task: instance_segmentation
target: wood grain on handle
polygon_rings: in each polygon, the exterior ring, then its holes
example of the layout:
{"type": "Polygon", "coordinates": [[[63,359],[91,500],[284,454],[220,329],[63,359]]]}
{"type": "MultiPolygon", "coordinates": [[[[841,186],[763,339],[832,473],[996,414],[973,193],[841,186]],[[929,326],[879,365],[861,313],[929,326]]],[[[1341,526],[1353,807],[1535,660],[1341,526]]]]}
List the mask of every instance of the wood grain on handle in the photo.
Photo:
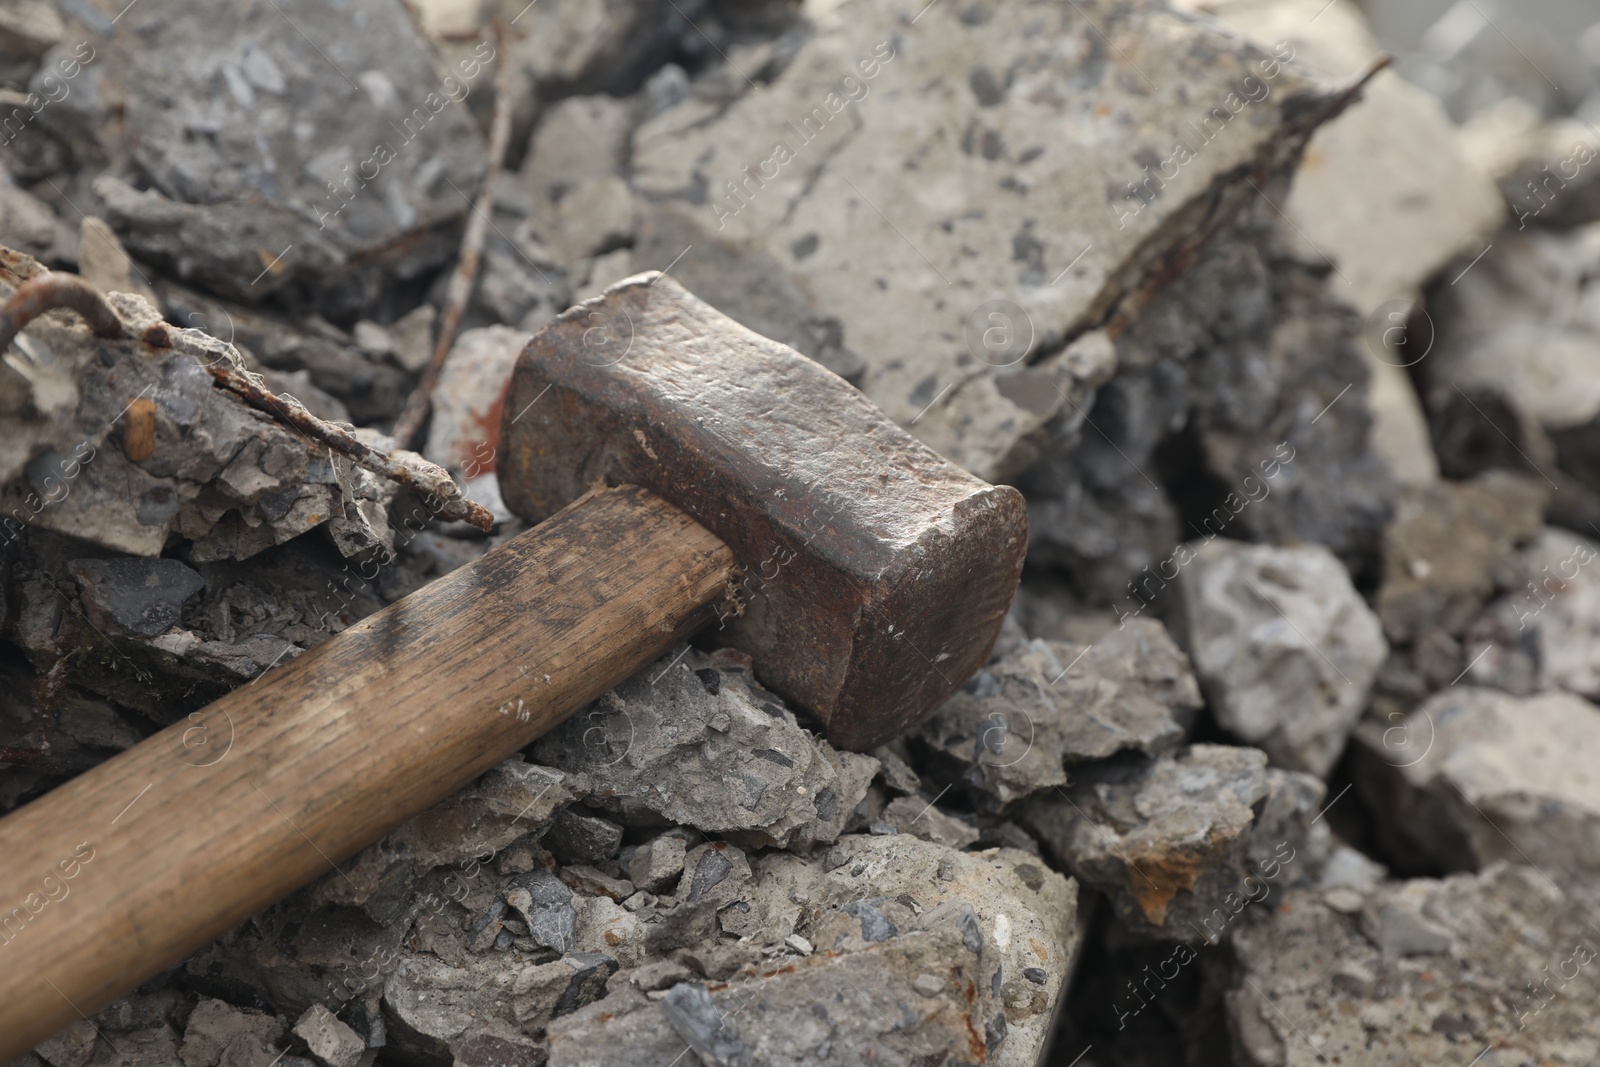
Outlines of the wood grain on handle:
{"type": "Polygon", "coordinates": [[[594,492],[528,533],[418,591],[0,821],[0,1064],[191,953],[464,785],[641,668],[709,620],[734,567],[730,549],[687,516],[642,488],[625,487],[594,492]]]}

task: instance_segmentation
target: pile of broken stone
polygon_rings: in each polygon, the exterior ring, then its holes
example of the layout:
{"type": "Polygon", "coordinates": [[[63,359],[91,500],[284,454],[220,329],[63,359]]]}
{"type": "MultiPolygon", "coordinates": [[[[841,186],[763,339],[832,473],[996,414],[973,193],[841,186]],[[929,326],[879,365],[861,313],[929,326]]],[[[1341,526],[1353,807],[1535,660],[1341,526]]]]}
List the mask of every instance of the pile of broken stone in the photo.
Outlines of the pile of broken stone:
{"type": "MultiPolygon", "coordinates": [[[[1554,98],[1442,99],[1385,70],[1370,28],[1345,0],[1021,3],[956,0],[416,4],[295,0],[196,11],[191,0],[0,2],[0,291],[43,267],[80,272],[127,311],[227,342],[269,385],[379,446],[426,362],[455,247],[482,176],[495,65],[512,64],[512,165],[491,208],[481,276],[437,390],[424,452],[500,520],[482,535],[217,390],[186,348],[97,344],[71,315],[30,325],[0,364],[0,805],[11,810],[527,528],[498,502],[493,441],[510,361],[545,320],[637,270],[665,268],[703,300],[840,373],[918,437],[982,477],[1018,485],[1029,499],[1030,566],[990,663],[918,729],[871,753],[839,752],[758,681],[761,665],[731,651],[682,647],[462,791],[174,969],[16,1061],[29,1067],[708,1064],[1025,1064],[1596,1063],[1600,844],[1600,365],[1600,98],[1595,67],[1561,68],[1554,98]],[[498,53],[479,30],[495,14],[511,27],[498,53]]],[[[1506,57],[1459,35],[1453,54],[1404,69],[1421,83],[1506,57]]]]}

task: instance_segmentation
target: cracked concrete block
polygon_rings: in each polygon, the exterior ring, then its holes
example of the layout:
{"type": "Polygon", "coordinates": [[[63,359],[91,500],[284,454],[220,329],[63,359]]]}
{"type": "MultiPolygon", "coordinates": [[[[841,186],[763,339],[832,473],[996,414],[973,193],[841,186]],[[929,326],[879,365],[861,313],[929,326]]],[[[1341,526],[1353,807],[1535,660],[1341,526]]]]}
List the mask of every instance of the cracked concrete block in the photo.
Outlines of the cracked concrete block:
{"type": "Polygon", "coordinates": [[[1023,821],[1075,877],[1107,894],[1122,922],[1139,935],[1194,944],[1218,941],[1228,933],[1238,912],[1267,897],[1275,887],[1314,876],[1326,854],[1326,826],[1312,825],[1325,791],[1321,783],[1307,774],[1268,768],[1265,754],[1253,749],[1201,744],[1153,760],[1129,757],[1085,767],[1069,789],[1040,795],[1025,812],[1023,821]]]}
{"type": "Polygon", "coordinates": [[[1387,884],[1354,893],[1349,906],[1334,897],[1354,891],[1300,887],[1287,890],[1280,907],[1252,909],[1240,919],[1233,938],[1235,965],[1214,972],[1211,983],[1224,999],[1236,1062],[1252,1067],[1304,1067],[1331,1062],[1410,1063],[1471,1062],[1497,1067],[1529,1062],[1579,1064],[1600,1057],[1600,1039],[1592,1020],[1594,961],[1600,953],[1600,931],[1591,920],[1597,903],[1592,886],[1556,886],[1530,867],[1498,863],[1479,873],[1387,884]]]}
{"type": "Polygon", "coordinates": [[[1592,771],[1600,752],[1600,708],[1577,696],[1557,691],[1522,698],[1461,684],[1436,694],[1404,718],[1364,723],[1356,734],[1357,784],[1373,810],[1387,813],[1375,828],[1391,854],[1447,870],[1471,869],[1500,859],[1586,872],[1600,869],[1600,779],[1592,771]],[[1401,734],[1411,742],[1403,747],[1393,744],[1401,734]]]}
{"type": "Polygon", "coordinates": [[[1059,990],[1076,952],[1076,886],[1026,854],[1006,849],[964,854],[904,835],[841,838],[823,857],[771,852],[756,859],[754,910],[762,919],[759,936],[776,954],[739,965],[713,982],[672,974],[627,981],[621,971],[609,997],[549,1025],[551,1064],[629,1064],[643,1057],[671,1059],[688,1047],[730,1062],[800,1064],[843,1053],[866,1062],[901,1064],[975,1060],[1013,1067],[1034,1064],[1043,1050],[1059,990]]]}
{"type": "Polygon", "coordinates": [[[992,811],[1039,790],[1067,784],[1066,765],[1104,758],[1128,748],[1151,754],[1180,745],[1202,697],[1187,658],[1155,619],[1134,619],[1089,643],[1033,640],[981,670],[919,729],[920,737],[966,767],[963,783],[976,802],[992,811]]]}
{"type": "Polygon", "coordinates": [[[355,309],[371,300],[382,277],[408,276],[447,260],[455,243],[441,231],[463,213],[451,184],[471,188],[481,170],[483,138],[461,100],[487,86],[490,54],[473,54],[443,70],[403,5],[386,0],[365,0],[337,15],[317,5],[294,3],[258,10],[235,9],[201,20],[180,17],[184,5],[171,1],[135,6],[115,28],[88,34],[97,56],[81,77],[98,91],[72,92],[37,120],[84,151],[134,163],[152,185],[141,192],[106,175],[95,186],[109,220],[134,254],[225,295],[253,303],[277,292],[299,291],[331,308],[355,309]],[[122,117],[116,124],[101,123],[97,112],[114,102],[122,117]],[[306,40],[321,40],[324,55],[306,47],[306,40]],[[345,32],[355,19],[363,32],[345,32]]]}
{"type": "Polygon", "coordinates": [[[839,319],[842,344],[868,362],[861,388],[893,418],[967,468],[990,478],[1044,414],[1069,408],[1063,397],[1041,392],[1042,407],[1005,396],[1005,370],[1031,370],[1076,337],[1143,303],[1168,256],[1186,256],[1217,223],[1257,194],[1224,176],[1249,166],[1271,170],[1291,160],[1303,136],[1335,108],[1331,97],[1268,53],[1150,6],[1087,5],[1045,13],[1001,6],[968,17],[959,7],[922,9],[910,1],[881,9],[845,2],[818,16],[816,29],[772,85],[740,96],[709,121],[697,109],[671,108],[640,124],[633,138],[634,185],[649,198],[683,200],[703,217],[703,226],[778,262],[810,303],[839,319]],[[1268,89],[1248,105],[1237,88],[1248,76],[1268,89]]]}
{"type": "Polygon", "coordinates": [[[753,681],[747,657],[732,650],[706,654],[694,650],[674,651],[535,743],[537,758],[551,766],[585,774],[591,787],[581,797],[593,807],[616,813],[627,824],[660,817],[749,844],[796,847],[803,841],[828,842],[839,836],[851,812],[864,796],[879,764],[870,757],[834,750],[825,740],[802,728],[780,699],[753,681]]]}
{"type": "Polygon", "coordinates": [[[1389,652],[1378,619],[1355,589],[1342,563],[1321,545],[1274,547],[1221,539],[1182,546],[1180,582],[1182,600],[1180,637],[1188,648],[1219,725],[1266,752],[1273,765],[1327,776],[1366,706],[1374,678],[1389,652]]]}

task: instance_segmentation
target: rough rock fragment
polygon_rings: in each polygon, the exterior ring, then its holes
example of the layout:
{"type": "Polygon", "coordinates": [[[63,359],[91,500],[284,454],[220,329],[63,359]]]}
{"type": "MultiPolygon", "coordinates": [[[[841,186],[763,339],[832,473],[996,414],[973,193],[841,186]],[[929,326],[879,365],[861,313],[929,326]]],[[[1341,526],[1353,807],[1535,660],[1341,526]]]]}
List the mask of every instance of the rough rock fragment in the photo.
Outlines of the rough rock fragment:
{"type": "Polygon", "coordinates": [[[673,829],[639,845],[623,851],[621,863],[634,885],[641,889],[652,891],[659,889],[683,870],[687,833],[673,829]]]}
{"type": "Polygon", "coordinates": [[[1125,758],[1085,767],[1069,789],[1039,796],[1028,809],[1023,820],[1074,876],[1108,894],[1119,917],[1137,934],[1193,944],[1220,939],[1242,907],[1265,896],[1272,882],[1308,878],[1324,857],[1326,828],[1311,825],[1325,791],[1321,782],[1306,774],[1268,768],[1265,754],[1257,750],[1228,746],[1197,745],[1157,759],[1125,758]]]}
{"type": "Polygon", "coordinates": [[[1331,99],[1263,52],[1148,5],[1092,4],[1041,14],[1002,6],[968,19],[958,7],[921,9],[911,2],[881,10],[848,3],[829,12],[770,87],[741,95],[717,115],[680,106],[645,121],[634,133],[634,184],[648,197],[683,199],[698,211],[705,227],[780,263],[814,307],[838,318],[843,344],[869,363],[861,387],[892,417],[971,471],[990,476],[1041,418],[1072,415],[1055,368],[1033,375],[1033,368],[1123,304],[1142,304],[1149,281],[1170,254],[1190,255],[1205,233],[1257,194],[1222,177],[1252,166],[1270,171],[1292,159],[1303,136],[1332,109],[1331,99]],[[1270,65],[1275,93],[1199,148],[1185,119],[1197,125],[1263,63],[1270,65]],[[1156,175],[1184,137],[1191,141],[1182,162],[1156,175]],[[904,190],[907,166],[931,177],[904,190]],[[1062,130],[1066,141],[1038,137],[1044,128],[1062,130]],[[1171,75],[1153,83],[1143,73],[1159,69],[1171,75]]]}
{"type": "MultiPolygon", "coordinates": [[[[306,1010],[295,1024],[293,1032],[303,1040],[323,1067],[356,1067],[367,1052],[365,1041],[353,1030],[321,1004],[315,1004],[306,1010]]],[[[375,1052],[367,1057],[369,1061],[376,1056],[375,1052]]]]}
{"type": "Polygon", "coordinates": [[[74,316],[49,316],[34,321],[16,341],[27,360],[0,371],[0,386],[19,406],[18,418],[8,420],[0,455],[0,503],[9,533],[28,523],[134,555],[156,557],[175,533],[194,542],[191,560],[246,558],[340,516],[350,519],[346,547],[367,549],[388,537],[374,476],[320,447],[311,448],[300,434],[215,387],[202,365],[204,361],[239,359],[226,345],[197,330],[176,329],[164,323],[146,301],[128,293],[108,297],[132,335],[112,342],[95,338],[74,316]]]}
{"type": "Polygon", "coordinates": [[[1600,1037],[1593,1024],[1595,965],[1600,949],[1600,930],[1592,920],[1598,902],[1591,886],[1556,886],[1527,866],[1499,863],[1480,873],[1388,885],[1353,893],[1354,909],[1336,905],[1335,893],[1352,894],[1350,889],[1291,888],[1278,908],[1250,910],[1239,922],[1232,941],[1238,966],[1221,978],[1236,1061],[1249,1067],[1304,1067],[1328,1063],[1478,1063],[1492,1067],[1526,1063],[1583,1064],[1600,1057],[1600,1037]]]}
{"type": "Polygon", "coordinates": [[[1480,685],[1492,686],[1520,696],[1557,688],[1593,699],[1600,698],[1600,573],[1590,565],[1600,558],[1600,545],[1569,531],[1548,525],[1542,534],[1519,555],[1524,582],[1492,605],[1463,632],[1461,654],[1467,665],[1464,678],[1480,685]]]}
{"type": "Polygon", "coordinates": [[[513,1008],[515,971],[485,956],[458,967],[431,955],[418,954],[402,960],[384,986],[382,1005],[390,1055],[429,1066],[452,1064],[452,1054],[469,1036],[487,1031],[512,1039],[519,1034],[513,1008]]]}
{"type": "MultiPolygon", "coordinates": [[[[1193,266],[1153,297],[1117,340],[1118,371],[1087,409],[1076,446],[1047,456],[1018,480],[1029,499],[1030,563],[1063,567],[1076,595],[1091,606],[1111,606],[1119,617],[1146,613],[1171,575],[1179,539],[1218,534],[1265,542],[1315,541],[1326,545],[1353,566],[1363,566],[1377,553],[1379,536],[1392,504],[1393,483],[1371,444],[1365,400],[1370,377],[1358,346],[1359,323],[1318,270],[1283,255],[1274,242],[1280,219],[1261,196],[1195,252],[1193,266]]],[[[1282,195],[1277,184],[1262,187],[1268,198],[1282,195]]]]}
{"type": "Polygon", "coordinates": [[[963,781],[975,799],[993,810],[1040,789],[1067,784],[1064,764],[1103,758],[1128,748],[1152,754],[1181,744],[1192,713],[1203,702],[1188,660],[1155,619],[1134,619],[1089,643],[1033,640],[983,669],[937,711],[918,732],[923,739],[967,767],[963,781]]]}
{"type": "Polygon", "coordinates": [[[874,825],[874,832],[881,825],[889,827],[897,832],[911,835],[957,849],[964,849],[979,840],[979,830],[968,822],[939,809],[930,798],[914,795],[896,797],[886,805],[878,823],[874,825]]]}
{"type": "Polygon", "coordinates": [[[486,82],[487,55],[473,55],[447,70],[435,68],[426,42],[402,6],[389,0],[362,0],[339,14],[314,4],[229,10],[207,19],[182,18],[182,4],[162,3],[131,8],[115,27],[89,35],[98,57],[80,76],[85,86],[41,113],[38,120],[68,140],[103,139],[83,148],[133,162],[154,187],[140,193],[108,176],[96,183],[108,217],[134,253],[224,295],[255,302],[272,293],[287,293],[346,310],[366,304],[380,277],[412,276],[452,254],[453,241],[413,239],[462,215],[463,203],[452,187],[471,188],[482,165],[483,138],[460,101],[486,82]],[[105,124],[92,110],[116,99],[122,121],[105,124]],[[347,32],[354,19],[362,32],[347,32]]]}
{"type": "Polygon", "coordinates": [[[1220,725],[1267,753],[1272,764],[1325,777],[1334,764],[1365,707],[1372,683],[1388,651],[1379,622],[1354,588],[1342,563],[1321,545],[1274,547],[1220,539],[1180,548],[1183,627],[1179,630],[1220,725]]]}
{"type": "Polygon", "coordinates": [[[615,857],[620,849],[623,834],[622,827],[612,822],[573,808],[562,808],[556,815],[544,840],[544,845],[564,864],[577,864],[597,862],[615,857]]]}
{"type": "Polygon", "coordinates": [[[1383,578],[1376,599],[1376,610],[1390,642],[1410,643],[1432,628],[1457,636],[1495,592],[1518,582],[1515,549],[1536,537],[1542,529],[1543,488],[1529,479],[1493,471],[1469,481],[1407,490],[1384,536],[1383,578]]]}
{"type": "Polygon", "coordinates": [[[526,763],[518,756],[504,762],[448,799],[418,815],[341,865],[343,873],[326,876],[311,889],[318,902],[362,907],[379,922],[390,921],[411,901],[418,876],[442,866],[481,864],[523,836],[543,832],[556,812],[573,799],[574,790],[585,788],[584,778],[550,768],[526,763]]]}
{"type": "Polygon", "coordinates": [[[715,982],[641,976],[637,985],[620,972],[609,997],[549,1025],[551,1064],[621,1065],[655,1057],[666,1063],[692,1046],[729,1058],[740,1047],[745,1063],[802,1064],[837,1055],[882,1064],[979,1061],[1013,1067],[1033,1064],[1041,1054],[1065,975],[1077,951],[1076,886],[1028,854],[1006,849],[964,854],[906,835],[845,836],[826,853],[807,858],[787,852],[768,852],[752,862],[758,942],[771,946],[772,958],[743,964],[715,982]],[[671,1006],[646,994],[670,985],[671,1006]]]}
{"type": "Polygon", "coordinates": [[[189,1016],[178,1053],[184,1067],[219,1067],[222,1063],[267,1062],[277,1054],[276,1044],[284,1036],[284,1026],[280,1020],[269,1014],[236,1007],[220,1000],[203,997],[189,1016]]]}
{"type": "Polygon", "coordinates": [[[600,953],[574,953],[549,963],[527,967],[518,974],[513,991],[513,1005],[518,1022],[525,1033],[537,1033],[543,1030],[552,1018],[568,1014],[604,995],[607,980],[618,971],[618,960],[600,953]]]}
{"type": "Polygon", "coordinates": [[[878,763],[869,757],[834,750],[826,741],[799,727],[791,711],[749,676],[748,658],[729,650],[708,655],[691,649],[670,653],[535,743],[536,757],[550,766],[586,774],[590,785],[582,797],[590,805],[617,813],[625,823],[656,816],[754,844],[796,845],[836,839],[873,778],[878,763]]]}
{"type": "Polygon", "coordinates": [[[1374,826],[1387,854],[1411,868],[1458,870],[1484,866],[1499,859],[1556,869],[1600,871],[1600,776],[1593,771],[1600,756],[1600,708],[1579,697],[1558,691],[1522,698],[1463,684],[1436,694],[1404,719],[1364,724],[1357,732],[1357,784],[1372,810],[1386,813],[1374,826]],[[1397,750],[1393,730],[1416,740],[1397,750]]]}
{"type": "Polygon", "coordinates": [[[153,637],[179,621],[184,603],[203,590],[204,580],[199,573],[176,559],[84,559],[69,564],[70,571],[79,582],[85,607],[92,621],[104,629],[153,637]]]}

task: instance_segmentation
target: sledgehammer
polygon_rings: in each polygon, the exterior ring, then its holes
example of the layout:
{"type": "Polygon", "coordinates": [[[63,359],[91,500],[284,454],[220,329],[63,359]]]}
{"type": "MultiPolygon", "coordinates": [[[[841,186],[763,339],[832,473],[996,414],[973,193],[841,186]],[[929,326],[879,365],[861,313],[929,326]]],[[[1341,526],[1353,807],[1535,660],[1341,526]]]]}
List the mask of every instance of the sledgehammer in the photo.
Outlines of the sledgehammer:
{"type": "Polygon", "coordinates": [[[910,437],[841,379],[787,347],[749,331],[657,273],[631,277],[547,324],[520,355],[504,406],[498,473],[506,504],[539,525],[0,820],[0,1063],[167,968],[458,789],[704,627],[751,655],[759,680],[815,717],[837,746],[865,750],[912,726],[984,662],[1017,586],[1027,535],[1022,497],[1012,488],[986,485],[910,437]]]}

